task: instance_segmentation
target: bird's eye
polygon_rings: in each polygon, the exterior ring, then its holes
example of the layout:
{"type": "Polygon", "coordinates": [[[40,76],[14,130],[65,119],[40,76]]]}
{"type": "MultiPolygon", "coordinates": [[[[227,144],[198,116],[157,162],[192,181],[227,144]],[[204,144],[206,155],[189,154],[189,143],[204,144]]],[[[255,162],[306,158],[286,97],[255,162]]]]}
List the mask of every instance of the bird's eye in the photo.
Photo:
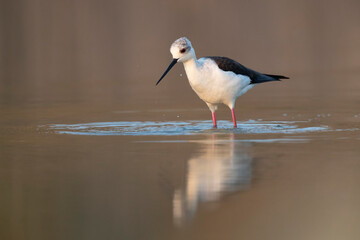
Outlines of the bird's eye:
{"type": "Polygon", "coordinates": [[[180,50],[180,53],[183,53],[187,50],[184,48],[180,50]]]}

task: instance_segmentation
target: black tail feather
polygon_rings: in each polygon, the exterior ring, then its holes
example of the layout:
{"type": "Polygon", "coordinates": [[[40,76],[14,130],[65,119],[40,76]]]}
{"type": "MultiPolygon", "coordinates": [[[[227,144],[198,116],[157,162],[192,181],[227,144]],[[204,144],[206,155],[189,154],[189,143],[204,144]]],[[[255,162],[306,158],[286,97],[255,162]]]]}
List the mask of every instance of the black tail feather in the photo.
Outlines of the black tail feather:
{"type": "Polygon", "coordinates": [[[290,78],[285,76],[279,75],[265,74],[263,75],[265,75],[275,79],[276,80],[284,79],[288,79],[290,78]]]}
{"type": "Polygon", "coordinates": [[[282,81],[279,79],[289,79],[288,77],[280,75],[265,74],[257,73],[258,74],[254,74],[251,79],[251,84],[257,84],[266,82],[277,81],[282,81]]]}

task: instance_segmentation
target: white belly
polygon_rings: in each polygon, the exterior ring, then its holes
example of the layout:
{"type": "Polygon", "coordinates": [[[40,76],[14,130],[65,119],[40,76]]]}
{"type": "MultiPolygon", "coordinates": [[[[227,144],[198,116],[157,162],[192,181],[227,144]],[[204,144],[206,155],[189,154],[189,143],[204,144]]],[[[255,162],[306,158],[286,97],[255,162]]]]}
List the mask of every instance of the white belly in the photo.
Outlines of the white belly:
{"type": "Polygon", "coordinates": [[[197,94],[201,99],[210,104],[216,105],[222,103],[228,105],[228,106],[235,103],[236,98],[242,95],[247,91],[253,87],[253,85],[250,85],[250,78],[246,76],[241,75],[237,75],[231,71],[225,72],[218,68],[216,64],[212,60],[208,59],[198,59],[198,66],[189,66],[185,65],[185,69],[189,80],[189,82],[192,88],[197,94]]]}

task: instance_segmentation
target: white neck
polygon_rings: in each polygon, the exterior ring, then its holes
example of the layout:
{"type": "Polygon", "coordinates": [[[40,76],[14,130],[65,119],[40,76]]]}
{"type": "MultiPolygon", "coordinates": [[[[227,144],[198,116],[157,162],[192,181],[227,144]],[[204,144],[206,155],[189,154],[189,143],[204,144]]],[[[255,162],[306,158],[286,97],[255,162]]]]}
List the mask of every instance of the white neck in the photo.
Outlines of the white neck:
{"type": "Polygon", "coordinates": [[[197,61],[196,57],[194,58],[192,58],[188,60],[185,62],[183,62],[185,68],[192,68],[197,66],[197,61]]]}
{"type": "Polygon", "coordinates": [[[196,54],[195,53],[194,49],[191,49],[191,52],[189,54],[189,58],[185,61],[183,62],[185,69],[188,68],[192,68],[196,67],[198,63],[197,62],[196,54]]]}

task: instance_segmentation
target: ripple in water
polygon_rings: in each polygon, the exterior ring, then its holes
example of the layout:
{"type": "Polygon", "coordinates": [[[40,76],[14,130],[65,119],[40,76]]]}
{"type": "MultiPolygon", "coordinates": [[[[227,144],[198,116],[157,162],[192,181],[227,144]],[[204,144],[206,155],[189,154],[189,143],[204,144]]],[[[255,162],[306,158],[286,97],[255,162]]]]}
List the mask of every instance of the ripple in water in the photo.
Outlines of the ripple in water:
{"type": "Polygon", "coordinates": [[[168,122],[136,121],[104,122],[85,123],[73,124],[55,124],[43,125],[39,127],[39,130],[50,132],[54,132],[58,134],[83,135],[94,135],[98,136],[113,135],[129,135],[138,136],[163,135],[167,136],[176,135],[190,135],[206,133],[230,133],[228,132],[243,134],[262,134],[269,133],[292,134],[326,131],[330,130],[328,126],[299,126],[305,124],[308,122],[298,121],[260,121],[251,120],[243,122],[238,122],[238,129],[233,129],[232,122],[226,121],[218,121],[220,127],[217,129],[212,129],[212,121],[189,121],[185,122],[177,121],[168,122]]]}

